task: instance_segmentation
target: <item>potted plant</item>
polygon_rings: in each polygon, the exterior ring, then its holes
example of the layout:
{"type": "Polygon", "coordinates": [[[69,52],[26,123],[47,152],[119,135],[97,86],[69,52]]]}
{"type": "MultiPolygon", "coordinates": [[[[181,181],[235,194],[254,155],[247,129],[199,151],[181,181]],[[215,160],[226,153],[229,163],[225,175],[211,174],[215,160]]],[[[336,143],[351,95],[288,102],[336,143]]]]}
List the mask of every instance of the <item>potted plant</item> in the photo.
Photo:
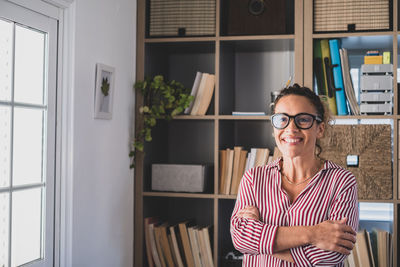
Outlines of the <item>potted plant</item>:
{"type": "Polygon", "coordinates": [[[143,106],[139,107],[139,111],[143,116],[143,128],[135,134],[135,138],[132,144],[132,148],[129,155],[131,158],[131,168],[135,167],[134,161],[137,152],[143,152],[144,148],[144,141],[149,142],[152,140],[151,129],[155,126],[158,119],[164,119],[169,120],[173,117],[183,112],[190,104],[194,97],[190,95],[190,90],[184,87],[181,83],[174,80],[170,81],[166,81],[162,75],[157,75],[152,78],[149,77],[142,81],[137,81],[134,86],[134,88],[142,93],[144,100],[143,106]]]}

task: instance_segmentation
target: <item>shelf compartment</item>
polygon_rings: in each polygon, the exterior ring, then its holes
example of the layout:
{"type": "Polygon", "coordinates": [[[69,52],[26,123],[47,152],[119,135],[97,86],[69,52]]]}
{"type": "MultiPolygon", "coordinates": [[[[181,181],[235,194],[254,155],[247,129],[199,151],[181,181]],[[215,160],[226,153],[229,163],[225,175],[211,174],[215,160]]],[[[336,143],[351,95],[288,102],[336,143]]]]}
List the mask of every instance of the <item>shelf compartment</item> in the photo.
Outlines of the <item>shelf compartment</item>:
{"type": "Polygon", "coordinates": [[[214,163],[214,121],[206,120],[174,120],[168,121],[162,120],[158,120],[156,125],[152,132],[153,141],[149,142],[145,142],[144,173],[143,191],[151,191],[151,165],[155,163],[172,164],[200,164],[210,166],[207,178],[207,185],[205,193],[213,193],[214,177],[213,167],[214,163]]]}
{"type": "Polygon", "coordinates": [[[294,13],[294,0],[274,1],[267,2],[259,0],[244,1],[240,0],[221,0],[220,4],[221,16],[221,35],[225,36],[238,35],[254,35],[277,34],[294,34],[294,24],[295,18],[294,13]]]}
{"type": "Polygon", "coordinates": [[[213,215],[214,205],[214,201],[211,199],[187,198],[182,202],[182,198],[164,197],[156,197],[150,196],[143,199],[144,203],[143,218],[155,216],[158,217],[162,220],[167,222],[172,225],[181,222],[189,220],[193,220],[197,225],[204,226],[213,225],[214,220],[213,215]]]}
{"type": "Polygon", "coordinates": [[[252,121],[246,120],[225,120],[220,122],[219,149],[233,148],[235,146],[243,146],[244,149],[248,151],[252,148],[268,148],[271,154],[275,146],[275,142],[273,136],[272,138],[273,130],[270,121],[266,120],[256,120],[252,121]]]}
{"type": "MultiPolygon", "coordinates": [[[[169,225],[175,225],[179,223],[187,221],[191,224],[200,226],[201,227],[210,226],[209,231],[211,246],[213,248],[214,224],[214,200],[210,199],[185,198],[183,202],[182,198],[158,197],[151,196],[149,197],[144,197],[143,202],[143,218],[150,217],[157,217],[161,222],[165,222],[169,225]]],[[[145,259],[145,249],[143,249],[143,256],[145,259]]],[[[145,244],[143,239],[143,248],[145,248],[145,244]]]]}
{"type": "MultiPolygon", "coordinates": [[[[164,75],[165,80],[175,80],[183,84],[187,88],[190,94],[196,75],[196,72],[199,71],[205,73],[215,74],[215,42],[208,42],[184,42],[174,43],[170,42],[160,43],[146,43],[145,46],[145,76],[164,75]]],[[[207,115],[214,114],[215,99],[213,98],[208,109],[207,115]]]]}
{"type": "MultiPolygon", "coordinates": [[[[360,36],[348,35],[347,37],[337,38],[335,39],[340,39],[341,47],[347,50],[350,72],[356,99],[359,106],[360,104],[360,91],[361,71],[361,67],[364,63],[364,57],[368,51],[373,50],[377,50],[381,54],[387,51],[391,53],[391,62],[393,62],[393,35],[392,34],[388,35],[366,35],[360,36]]],[[[326,38],[322,38],[322,34],[317,36],[320,38],[314,39],[314,46],[317,40],[331,39],[337,36],[344,36],[342,35],[326,35],[325,34],[326,38]]],[[[313,84],[314,91],[317,91],[317,86],[315,83],[316,71],[316,67],[314,63],[313,77],[314,85],[313,84]]],[[[395,110],[393,104],[391,113],[394,114],[395,110]]],[[[370,115],[361,115],[360,117],[367,116],[377,116],[372,114],[370,115]]],[[[382,115],[383,116],[390,118],[391,114],[382,115]]],[[[393,95],[395,91],[395,86],[393,84],[393,95]]],[[[321,70],[321,74],[323,73],[321,70]]]]}
{"type": "Polygon", "coordinates": [[[275,40],[221,41],[220,48],[220,68],[219,91],[219,115],[231,115],[232,111],[251,112],[265,112],[270,115],[270,107],[271,91],[280,90],[282,89],[289,77],[293,77],[294,69],[294,39],[279,39],[275,40]]]}

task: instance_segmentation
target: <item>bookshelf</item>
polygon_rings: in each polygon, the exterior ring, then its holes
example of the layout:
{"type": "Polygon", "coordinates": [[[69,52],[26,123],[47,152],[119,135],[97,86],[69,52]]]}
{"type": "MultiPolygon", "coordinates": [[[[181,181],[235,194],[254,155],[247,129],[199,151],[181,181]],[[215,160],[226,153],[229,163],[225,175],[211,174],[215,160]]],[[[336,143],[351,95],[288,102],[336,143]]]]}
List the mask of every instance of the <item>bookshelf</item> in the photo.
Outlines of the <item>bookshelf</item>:
{"type": "MultiPolygon", "coordinates": [[[[222,9],[227,0],[216,0],[216,36],[192,37],[151,38],[146,36],[146,17],[149,13],[146,7],[148,0],[137,0],[137,38],[136,79],[141,80],[148,75],[162,74],[168,79],[174,79],[183,83],[186,87],[191,88],[196,71],[215,73],[216,83],[214,95],[206,115],[200,116],[180,115],[170,122],[158,121],[153,133],[153,142],[145,144],[145,154],[140,154],[136,157],[135,186],[134,266],[146,266],[143,219],[148,216],[158,216],[172,223],[193,219],[200,225],[212,225],[211,240],[214,266],[223,266],[222,258],[233,249],[229,232],[229,221],[236,197],[235,195],[220,195],[218,188],[219,150],[239,145],[248,150],[252,147],[266,147],[272,150],[274,146],[269,110],[270,92],[281,88],[290,76],[294,76],[294,82],[313,88],[313,39],[340,38],[349,50],[352,64],[358,64],[354,58],[361,57],[367,49],[380,48],[391,52],[394,71],[398,68],[398,48],[400,44],[400,33],[398,29],[397,0],[393,0],[393,31],[319,34],[313,34],[313,0],[294,0],[294,31],[288,34],[272,35],[249,35],[229,36],[222,30],[223,20],[222,9]],[[213,167],[205,193],[176,193],[151,191],[151,163],[207,164],[213,167]],[[266,111],[266,116],[231,116],[231,111],[266,111]]],[[[355,119],[359,121],[366,119],[390,119],[393,123],[393,198],[389,200],[367,200],[362,202],[388,203],[393,205],[394,266],[397,266],[398,242],[398,214],[400,207],[398,175],[399,145],[398,135],[400,122],[397,82],[394,86],[394,109],[392,115],[356,116],[335,116],[335,119],[355,119]]],[[[135,131],[139,130],[143,121],[138,111],[135,111],[135,131]]],[[[136,96],[136,107],[140,106],[143,100],[137,91],[136,96]]],[[[394,81],[397,81],[397,72],[393,71],[394,81]]]]}

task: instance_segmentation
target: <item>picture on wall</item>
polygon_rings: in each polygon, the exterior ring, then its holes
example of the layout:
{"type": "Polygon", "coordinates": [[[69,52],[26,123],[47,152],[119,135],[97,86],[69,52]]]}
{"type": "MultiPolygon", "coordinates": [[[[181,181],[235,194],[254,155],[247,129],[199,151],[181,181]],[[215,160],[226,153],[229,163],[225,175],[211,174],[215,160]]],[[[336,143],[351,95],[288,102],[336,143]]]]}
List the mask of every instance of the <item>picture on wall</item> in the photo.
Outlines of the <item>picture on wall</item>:
{"type": "Polygon", "coordinates": [[[114,89],[115,75],[115,68],[100,63],[96,63],[96,74],[95,95],[94,118],[99,119],[111,119],[112,117],[113,93],[114,89]]]}

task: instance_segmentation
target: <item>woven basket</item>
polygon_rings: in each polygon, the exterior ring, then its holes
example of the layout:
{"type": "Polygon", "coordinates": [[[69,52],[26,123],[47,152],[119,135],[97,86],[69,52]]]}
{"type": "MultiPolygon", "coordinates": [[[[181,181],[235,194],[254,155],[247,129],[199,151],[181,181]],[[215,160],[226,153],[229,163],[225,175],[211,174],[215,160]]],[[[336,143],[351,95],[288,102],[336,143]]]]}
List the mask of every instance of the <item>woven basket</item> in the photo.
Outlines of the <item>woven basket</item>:
{"type": "Polygon", "coordinates": [[[321,156],[326,159],[330,160],[350,170],[355,176],[357,180],[359,200],[368,200],[393,199],[393,194],[391,135],[391,125],[337,125],[332,127],[324,139],[320,140],[323,149],[321,156]],[[347,167],[346,160],[348,155],[358,155],[359,159],[359,163],[358,167],[347,167]]]}

